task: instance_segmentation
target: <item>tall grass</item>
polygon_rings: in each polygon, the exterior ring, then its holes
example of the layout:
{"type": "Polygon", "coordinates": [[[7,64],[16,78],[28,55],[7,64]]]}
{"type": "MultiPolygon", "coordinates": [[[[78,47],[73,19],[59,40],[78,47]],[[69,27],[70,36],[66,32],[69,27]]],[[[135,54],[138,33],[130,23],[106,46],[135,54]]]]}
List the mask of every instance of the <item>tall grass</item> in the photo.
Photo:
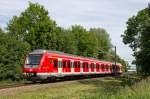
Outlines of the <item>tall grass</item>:
{"type": "Polygon", "coordinates": [[[115,90],[114,92],[115,87],[114,85],[113,89],[114,90],[110,89],[111,90],[115,93],[111,94],[113,93],[110,94],[109,92],[109,94],[107,93],[108,91],[104,94],[103,95],[99,94],[98,94],[93,97],[89,97],[88,99],[92,98],[97,99],[150,99],[150,77],[147,78],[140,81],[139,80],[138,78],[130,78],[125,80],[125,79],[123,80],[122,78],[123,81],[121,85],[122,86],[116,87],[118,88],[116,93],[115,90]]]}

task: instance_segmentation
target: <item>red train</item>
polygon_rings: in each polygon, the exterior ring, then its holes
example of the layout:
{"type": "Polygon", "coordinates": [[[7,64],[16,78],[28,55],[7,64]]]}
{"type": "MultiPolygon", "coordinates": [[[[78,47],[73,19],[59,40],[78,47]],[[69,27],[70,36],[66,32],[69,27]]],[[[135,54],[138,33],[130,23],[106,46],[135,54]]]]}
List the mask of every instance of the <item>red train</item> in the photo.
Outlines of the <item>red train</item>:
{"type": "Polygon", "coordinates": [[[54,77],[75,76],[73,75],[83,75],[100,74],[111,74],[118,73],[118,74],[122,73],[122,69],[121,71],[122,65],[118,63],[117,63],[115,67],[115,64],[111,62],[103,61],[91,58],[87,58],[74,55],[64,53],[55,51],[41,50],[34,50],[33,52],[29,53],[29,54],[26,59],[25,62],[24,66],[23,71],[25,78],[37,80],[41,80],[48,79],[54,77]]]}

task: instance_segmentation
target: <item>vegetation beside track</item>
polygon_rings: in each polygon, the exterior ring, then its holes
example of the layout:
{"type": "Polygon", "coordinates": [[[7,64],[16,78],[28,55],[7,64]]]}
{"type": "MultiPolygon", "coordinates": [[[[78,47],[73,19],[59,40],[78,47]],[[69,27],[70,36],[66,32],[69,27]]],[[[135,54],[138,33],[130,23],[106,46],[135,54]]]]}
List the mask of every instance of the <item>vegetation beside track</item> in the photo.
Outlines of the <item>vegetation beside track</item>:
{"type": "Polygon", "coordinates": [[[12,92],[4,94],[0,94],[0,99],[149,99],[150,97],[150,77],[144,78],[146,79],[141,80],[141,77],[133,76],[125,76],[127,77],[121,76],[123,77],[116,77],[118,78],[112,77],[98,78],[94,79],[96,78],[85,80],[73,81],[72,83],[60,82],[64,84],[61,84],[57,83],[56,85],[50,84],[43,85],[36,87],[25,89],[24,88],[18,89],[12,92]]]}

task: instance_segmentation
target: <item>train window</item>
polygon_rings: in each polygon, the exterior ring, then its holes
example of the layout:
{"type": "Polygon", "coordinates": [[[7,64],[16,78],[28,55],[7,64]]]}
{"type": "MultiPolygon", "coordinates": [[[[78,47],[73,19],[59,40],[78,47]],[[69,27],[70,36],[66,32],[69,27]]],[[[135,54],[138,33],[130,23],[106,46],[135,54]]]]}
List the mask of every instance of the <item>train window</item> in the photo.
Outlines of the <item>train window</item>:
{"type": "Polygon", "coordinates": [[[96,68],[99,69],[99,64],[96,64],[96,68]]]}
{"type": "Polygon", "coordinates": [[[105,66],[106,70],[108,70],[108,66],[110,65],[106,64],[105,66]]]}
{"type": "Polygon", "coordinates": [[[85,63],[85,67],[86,69],[88,64],[86,63],[85,63]]]}
{"type": "Polygon", "coordinates": [[[94,63],[91,63],[91,68],[94,68],[94,63]]]}
{"type": "Polygon", "coordinates": [[[78,62],[78,68],[80,68],[80,62],[78,62]]]}
{"type": "Polygon", "coordinates": [[[86,63],[86,67],[87,69],[89,64],[87,63],[86,63]]]}
{"type": "Polygon", "coordinates": [[[63,68],[66,68],[66,61],[63,61],[63,68]]]}
{"type": "Polygon", "coordinates": [[[83,68],[85,68],[85,63],[83,63],[83,68]]]}
{"type": "Polygon", "coordinates": [[[74,62],[74,67],[77,68],[77,62],[74,62]]]}
{"type": "Polygon", "coordinates": [[[54,62],[54,68],[57,68],[58,62],[57,60],[52,61],[54,62]]]}
{"type": "Polygon", "coordinates": [[[83,63],[83,68],[88,68],[88,63],[83,62],[85,63],[83,63]]]}
{"type": "Polygon", "coordinates": [[[72,67],[70,65],[70,61],[68,61],[68,68],[72,67]]]}
{"type": "Polygon", "coordinates": [[[104,70],[104,64],[101,65],[102,70],[104,70]]]}
{"type": "Polygon", "coordinates": [[[25,64],[32,65],[39,65],[42,57],[42,54],[29,54],[29,56],[27,58],[27,63],[25,64]]]}

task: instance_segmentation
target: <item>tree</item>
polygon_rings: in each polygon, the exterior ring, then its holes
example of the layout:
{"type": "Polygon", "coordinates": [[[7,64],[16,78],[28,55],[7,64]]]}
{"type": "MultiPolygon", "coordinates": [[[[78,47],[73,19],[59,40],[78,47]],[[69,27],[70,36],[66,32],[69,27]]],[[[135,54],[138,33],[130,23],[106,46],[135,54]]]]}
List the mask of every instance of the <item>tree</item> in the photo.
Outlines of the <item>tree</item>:
{"type": "Polygon", "coordinates": [[[64,30],[58,34],[60,34],[59,40],[61,44],[60,46],[60,50],[67,53],[74,54],[78,54],[76,53],[78,48],[77,47],[76,40],[73,38],[75,38],[72,32],[70,31],[72,30],[66,30],[68,29],[64,30]]]}
{"type": "Polygon", "coordinates": [[[79,55],[89,57],[97,57],[97,55],[96,55],[98,51],[98,44],[96,36],[88,31],[86,29],[79,25],[76,25],[72,26],[71,30],[70,30],[73,35],[73,40],[74,40],[78,50],[76,54],[79,55]]]}
{"type": "Polygon", "coordinates": [[[111,41],[109,37],[109,34],[106,32],[107,31],[101,28],[92,28],[88,31],[91,33],[94,35],[95,35],[96,39],[97,39],[98,45],[97,44],[98,48],[98,58],[101,59],[105,59],[107,54],[107,52],[108,54],[111,48],[111,44],[112,45],[110,41],[111,41]]]}
{"type": "Polygon", "coordinates": [[[58,28],[56,26],[56,22],[51,19],[50,18],[48,15],[48,11],[42,6],[36,3],[35,4],[30,2],[29,3],[29,7],[23,12],[22,12],[20,16],[14,16],[12,20],[8,23],[8,25],[7,29],[10,35],[14,36],[17,40],[21,40],[26,42],[30,44],[32,49],[42,48],[49,49],[56,49],[57,47],[57,43],[56,45],[57,39],[57,33],[56,33],[58,28]]]}
{"type": "Polygon", "coordinates": [[[0,31],[0,80],[5,79],[14,79],[16,78],[16,74],[21,74],[25,56],[28,52],[29,50],[30,52],[30,47],[27,43],[20,41],[18,41],[14,38],[7,34],[2,31],[0,31]]]}
{"type": "Polygon", "coordinates": [[[135,64],[137,65],[137,69],[139,72],[150,73],[150,66],[149,68],[150,60],[150,9],[148,8],[146,8],[144,9],[140,11],[139,11],[137,15],[132,17],[128,19],[127,24],[127,28],[124,33],[124,35],[122,35],[123,39],[123,41],[124,43],[129,45],[132,49],[134,52],[135,60],[136,58],[135,64]]]}

